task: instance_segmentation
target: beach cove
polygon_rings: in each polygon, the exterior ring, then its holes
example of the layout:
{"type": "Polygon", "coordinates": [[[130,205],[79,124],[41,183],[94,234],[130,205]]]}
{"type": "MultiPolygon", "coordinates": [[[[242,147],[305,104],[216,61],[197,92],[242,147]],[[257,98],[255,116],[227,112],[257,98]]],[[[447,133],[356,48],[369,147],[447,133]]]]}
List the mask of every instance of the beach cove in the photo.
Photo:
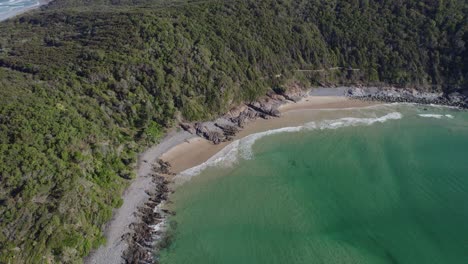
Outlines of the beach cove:
{"type": "MultiPolygon", "coordinates": [[[[201,164],[231,143],[227,142],[215,145],[207,140],[183,131],[174,130],[169,132],[159,144],[149,149],[140,155],[137,173],[137,177],[123,195],[123,205],[116,210],[112,219],[105,228],[106,245],[93,252],[85,259],[85,263],[122,263],[122,254],[128,248],[128,243],[121,237],[132,231],[129,225],[139,221],[135,213],[138,207],[143,205],[150,197],[147,193],[155,187],[151,177],[152,165],[159,159],[170,162],[172,172],[178,173],[201,164]]],[[[288,102],[280,107],[281,117],[270,119],[257,119],[250,121],[236,137],[238,139],[253,134],[287,126],[296,126],[308,121],[314,120],[315,116],[310,116],[310,111],[322,109],[330,113],[337,109],[371,107],[380,104],[375,102],[368,102],[346,98],[343,89],[322,89],[316,89],[316,92],[303,98],[298,103],[288,102]]],[[[170,180],[174,180],[174,175],[165,175],[170,180]]]]}
{"type": "MultiPolygon", "coordinates": [[[[285,144],[289,143],[288,136],[292,135],[292,142],[297,141],[297,135],[301,135],[298,140],[304,140],[304,133],[333,133],[347,127],[363,127],[398,121],[405,116],[398,111],[414,111],[410,114],[418,120],[434,120],[441,119],[446,121],[453,118],[453,113],[447,113],[455,109],[445,107],[433,107],[429,109],[411,104],[385,104],[377,102],[352,99],[343,96],[343,90],[329,90],[317,89],[296,103],[290,102],[279,106],[280,117],[269,119],[256,119],[247,123],[243,129],[229,142],[223,142],[216,145],[205,139],[191,134],[185,131],[171,131],[161,143],[142,154],[139,159],[138,177],[124,195],[124,205],[116,211],[113,219],[109,224],[106,230],[107,244],[96,251],[85,261],[89,263],[120,263],[122,254],[129,245],[121,236],[131,231],[129,225],[139,221],[134,213],[137,207],[149,199],[148,191],[155,187],[150,176],[152,170],[152,166],[158,159],[171,164],[171,174],[166,175],[167,179],[175,183],[173,187],[176,191],[171,197],[171,204],[165,206],[178,214],[184,210],[180,208],[182,202],[194,193],[185,189],[200,188],[198,181],[210,181],[222,176],[230,168],[235,168],[247,160],[255,159],[255,148],[257,140],[262,142],[270,138],[286,138],[285,144]],[[201,176],[194,179],[194,187],[187,187],[193,184],[183,184],[195,176],[201,176]],[[172,198],[176,199],[172,205],[172,198]]],[[[163,229],[158,224],[158,230],[165,230],[169,232],[171,237],[179,232],[170,229],[169,222],[183,223],[178,216],[165,220],[163,229]]],[[[180,263],[172,259],[171,249],[177,248],[177,235],[174,236],[175,244],[162,252],[163,260],[167,258],[167,263],[180,263]]],[[[297,163],[293,159],[292,164],[297,163]]]]}
{"type": "Polygon", "coordinates": [[[252,134],[230,144],[203,165],[183,171],[175,179],[178,186],[172,196],[170,208],[178,213],[169,219],[168,233],[173,237],[171,246],[160,253],[159,263],[417,263],[465,263],[468,259],[466,251],[468,229],[466,223],[468,216],[463,203],[468,197],[467,166],[464,157],[468,148],[468,116],[466,111],[446,107],[409,104],[384,104],[344,110],[305,110],[320,113],[315,120],[301,125],[273,129],[263,133],[252,134]]]}
{"type": "Polygon", "coordinates": [[[356,5],[345,1],[249,1],[0,0],[0,211],[0,263],[253,263],[369,263],[466,262],[464,205],[466,164],[464,109],[468,109],[466,30],[468,9],[465,1],[361,1],[356,5]]]}

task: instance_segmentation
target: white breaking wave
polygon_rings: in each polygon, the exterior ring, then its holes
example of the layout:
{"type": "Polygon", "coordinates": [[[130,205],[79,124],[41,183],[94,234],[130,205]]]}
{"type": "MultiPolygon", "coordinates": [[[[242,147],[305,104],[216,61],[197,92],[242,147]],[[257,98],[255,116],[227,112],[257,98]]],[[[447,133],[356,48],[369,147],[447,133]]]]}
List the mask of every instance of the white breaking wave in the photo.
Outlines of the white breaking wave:
{"type": "Polygon", "coordinates": [[[443,108],[448,109],[446,108],[451,109],[459,109],[459,107],[446,105],[430,104],[430,106],[436,108],[441,109],[445,109],[443,108]]]}
{"type": "Polygon", "coordinates": [[[429,118],[433,118],[440,119],[444,116],[443,115],[439,114],[419,114],[419,116],[429,118]]]}
{"type": "Polygon", "coordinates": [[[419,116],[427,118],[433,118],[440,119],[444,117],[452,119],[455,118],[452,115],[448,114],[444,115],[440,114],[419,114],[419,116]]]}
{"type": "Polygon", "coordinates": [[[36,0],[0,0],[0,21],[11,17],[21,12],[30,8],[37,7],[41,5],[40,1],[36,0]]]}
{"type": "MultiPolygon", "coordinates": [[[[374,118],[357,118],[351,117],[343,118],[335,120],[327,120],[318,122],[316,127],[322,130],[325,129],[335,129],[343,127],[363,125],[371,125],[375,123],[382,123],[388,120],[394,120],[401,119],[402,115],[398,112],[393,112],[380,117],[374,118]]],[[[316,122],[312,122],[307,124],[306,123],[306,127],[310,124],[316,122]]]]}
{"type": "Polygon", "coordinates": [[[423,104],[408,102],[392,102],[394,103],[390,103],[380,104],[376,106],[382,105],[383,106],[387,105],[394,106],[416,106],[425,107],[429,108],[429,107],[443,110],[446,109],[459,109],[459,107],[447,105],[431,104],[423,104]]]}
{"type": "Polygon", "coordinates": [[[349,107],[343,108],[323,108],[303,109],[294,109],[286,111],[288,112],[292,112],[308,110],[319,111],[325,111],[323,112],[332,111],[343,111],[356,110],[375,109],[379,109],[386,110],[390,109],[390,108],[395,105],[402,104],[404,103],[380,103],[382,104],[378,104],[366,106],[349,107]]]}
{"type": "Polygon", "coordinates": [[[250,135],[238,140],[235,140],[205,162],[199,165],[186,170],[178,174],[175,178],[176,184],[180,184],[190,179],[201,172],[208,167],[219,166],[232,166],[239,158],[248,159],[253,158],[252,147],[257,140],[263,137],[276,134],[315,130],[336,129],[344,127],[368,125],[371,125],[375,123],[383,123],[389,120],[397,120],[402,118],[402,114],[398,112],[393,112],[383,116],[374,118],[361,118],[349,117],[332,120],[326,120],[318,122],[313,122],[307,123],[301,126],[293,127],[286,127],[253,134],[250,135]]]}

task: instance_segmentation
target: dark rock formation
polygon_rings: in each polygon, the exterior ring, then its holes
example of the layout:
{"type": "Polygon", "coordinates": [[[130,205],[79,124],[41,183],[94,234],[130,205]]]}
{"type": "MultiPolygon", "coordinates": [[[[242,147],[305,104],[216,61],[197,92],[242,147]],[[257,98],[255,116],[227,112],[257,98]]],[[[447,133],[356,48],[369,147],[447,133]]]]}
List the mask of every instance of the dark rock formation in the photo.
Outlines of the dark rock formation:
{"type": "Polygon", "coordinates": [[[354,87],[348,89],[346,96],[357,99],[371,101],[394,102],[401,102],[425,104],[433,104],[451,106],[468,109],[468,96],[455,92],[448,94],[428,92],[424,92],[413,89],[384,88],[378,88],[374,87],[362,88],[354,87]]]}
{"type": "Polygon", "coordinates": [[[266,119],[278,117],[280,116],[279,106],[290,100],[296,102],[306,95],[304,91],[298,88],[294,88],[291,92],[279,94],[273,91],[269,91],[266,96],[256,101],[239,106],[232,109],[223,116],[214,121],[200,122],[194,124],[186,123],[180,123],[181,128],[188,132],[204,138],[216,144],[223,142],[232,140],[237,133],[242,129],[247,122],[258,118],[262,118],[266,119]]]}
{"type": "Polygon", "coordinates": [[[181,123],[180,125],[182,129],[183,129],[188,132],[192,134],[196,134],[196,130],[192,124],[186,123],[181,123]]]}
{"type": "Polygon", "coordinates": [[[197,135],[206,139],[214,143],[214,144],[218,144],[226,140],[226,137],[225,137],[223,132],[220,128],[216,126],[214,122],[198,122],[200,123],[195,123],[195,130],[197,135]]]}
{"type": "Polygon", "coordinates": [[[239,131],[239,127],[235,126],[237,125],[225,124],[215,123],[215,125],[221,129],[222,129],[223,133],[226,137],[232,137],[236,135],[239,131]]]}
{"type": "MultiPolygon", "coordinates": [[[[266,119],[273,118],[280,116],[279,106],[288,101],[296,102],[308,94],[298,85],[293,85],[285,91],[277,90],[281,92],[269,91],[266,96],[254,102],[248,103],[231,109],[228,113],[214,121],[202,122],[193,124],[185,123],[179,124],[183,129],[206,139],[216,144],[227,141],[232,140],[237,133],[251,120],[262,118],[266,119]]],[[[468,108],[468,94],[461,94],[457,92],[446,94],[440,93],[424,92],[413,89],[401,89],[390,87],[386,88],[370,87],[353,87],[348,89],[343,88],[345,95],[351,98],[363,100],[389,102],[402,102],[426,104],[433,104],[453,106],[463,108],[468,108]]]]}
{"type": "Polygon", "coordinates": [[[302,98],[301,96],[295,95],[289,95],[285,94],[284,96],[286,100],[288,100],[296,103],[297,102],[301,100],[302,98]]]}
{"type": "Polygon", "coordinates": [[[266,118],[270,116],[275,117],[279,117],[280,113],[278,109],[278,105],[270,102],[272,101],[268,101],[266,102],[256,102],[249,104],[250,107],[259,113],[262,118],[266,118]]]}
{"type": "MultiPolygon", "coordinates": [[[[163,222],[168,215],[172,215],[175,214],[165,209],[159,208],[162,203],[168,200],[168,196],[170,192],[168,185],[169,183],[166,178],[154,172],[152,175],[155,188],[153,192],[149,193],[150,198],[143,206],[139,207],[136,213],[140,221],[130,225],[132,232],[122,236],[122,240],[127,241],[128,247],[124,252],[122,257],[126,264],[147,264],[158,263],[154,256],[162,247],[169,245],[168,240],[162,230],[156,230],[153,227],[163,222]]],[[[153,168],[157,171],[163,171],[167,174],[172,174],[168,171],[171,165],[159,159],[153,168]]]]}
{"type": "Polygon", "coordinates": [[[158,173],[166,175],[172,175],[175,173],[172,173],[170,169],[171,169],[171,164],[160,159],[158,159],[154,165],[153,163],[153,171],[156,173],[158,173]]]}

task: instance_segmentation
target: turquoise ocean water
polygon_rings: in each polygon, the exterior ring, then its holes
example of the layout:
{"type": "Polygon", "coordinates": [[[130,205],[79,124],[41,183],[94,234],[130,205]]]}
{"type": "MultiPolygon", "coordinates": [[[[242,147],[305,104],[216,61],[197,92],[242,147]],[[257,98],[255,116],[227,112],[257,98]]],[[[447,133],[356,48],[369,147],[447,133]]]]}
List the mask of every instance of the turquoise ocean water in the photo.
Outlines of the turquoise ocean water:
{"type": "Polygon", "coordinates": [[[171,247],[161,253],[160,263],[258,263],[463,263],[468,263],[468,113],[448,108],[404,105],[387,105],[363,109],[334,111],[324,114],[321,120],[298,127],[257,135],[232,144],[218,159],[216,165],[203,169],[200,174],[177,187],[171,207],[178,213],[171,218],[173,239],[171,247]]]}
{"type": "Polygon", "coordinates": [[[11,16],[11,14],[17,13],[17,12],[33,6],[39,5],[39,1],[37,0],[0,0],[0,20],[4,19],[11,16]]]}

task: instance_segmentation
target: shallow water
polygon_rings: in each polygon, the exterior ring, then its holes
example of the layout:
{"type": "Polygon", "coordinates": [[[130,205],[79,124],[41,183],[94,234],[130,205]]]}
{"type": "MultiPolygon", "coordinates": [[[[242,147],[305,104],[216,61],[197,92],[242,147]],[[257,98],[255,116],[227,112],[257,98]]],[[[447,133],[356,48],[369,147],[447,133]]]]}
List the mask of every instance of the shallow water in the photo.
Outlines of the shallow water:
{"type": "Polygon", "coordinates": [[[35,0],[0,0],[0,20],[2,20],[12,16],[12,15],[21,11],[22,10],[29,8],[33,6],[39,5],[39,1],[35,0]]]}
{"type": "Polygon", "coordinates": [[[234,144],[214,166],[203,169],[200,174],[179,186],[172,198],[177,215],[172,218],[174,239],[172,246],[161,254],[161,263],[468,263],[468,163],[466,159],[468,152],[468,113],[447,108],[392,105],[368,109],[340,111],[333,112],[333,119],[321,120],[299,127],[258,135],[234,144]]]}

